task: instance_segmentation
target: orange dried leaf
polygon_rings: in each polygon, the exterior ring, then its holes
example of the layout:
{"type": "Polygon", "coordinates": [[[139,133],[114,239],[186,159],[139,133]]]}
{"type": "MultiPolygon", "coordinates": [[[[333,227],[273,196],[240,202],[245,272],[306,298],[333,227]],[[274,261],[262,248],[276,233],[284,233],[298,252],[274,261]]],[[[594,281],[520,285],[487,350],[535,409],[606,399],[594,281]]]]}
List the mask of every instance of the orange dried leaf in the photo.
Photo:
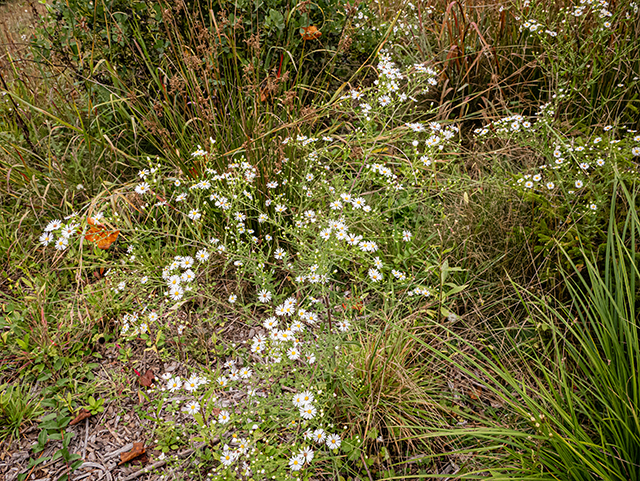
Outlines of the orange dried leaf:
{"type": "Polygon", "coordinates": [[[87,410],[83,408],[82,408],[79,413],[69,424],[69,425],[73,425],[77,424],[83,420],[89,418],[92,414],[87,410]]]}
{"type": "Polygon", "coordinates": [[[92,226],[89,230],[85,236],[85,239],[90,242],[95,243],[98,248],[103,249],[107,249],[115,242],[119,235],[120,231],[118,230],[112,231],[108,231],[105,227],[101,226],[92,226]]]}
{"type": "Polygon", "coordinates": [[[121,461],[117,465],[121,465],[145,454],[146,450],[143,443],[133,443],[133,448],[129,451],[125,453],[120,453],[121,461]]]}
{"type": "Polygon", "coordinates": [[[305,41],[318,39],[322,34],[317,28],[316,26],[310,26],[308,27],[304,27],[300,29],[300,33],[302,37],[305,41]]]}

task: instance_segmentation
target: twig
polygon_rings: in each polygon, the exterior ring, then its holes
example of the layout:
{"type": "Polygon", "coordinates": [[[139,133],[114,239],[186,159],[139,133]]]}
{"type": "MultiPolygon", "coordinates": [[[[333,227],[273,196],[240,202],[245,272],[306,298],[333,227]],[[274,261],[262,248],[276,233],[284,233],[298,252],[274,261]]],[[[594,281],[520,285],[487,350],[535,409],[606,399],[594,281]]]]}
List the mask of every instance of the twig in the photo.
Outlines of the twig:
{"type": "Polygon", "coordinates": [[[149,472],[162,467],[166,464],[167,460],[162,460],[133,473],[122,480],[125,481],[130,481],[142,475],[149,473],[149,472]]]}
{"type": "MultiPolygon", "coordinates": [[[[110,427],[108,424],[105,424],[105,426],[109,432],[118,443],[122,442],[121,441],[119,437],[117,435],[110,427]]],[[[126,446],[131,446],[126,450],[129,450],[134,446],[130,443],[126,446]]]]}
{"type": "MultiPolygon", "coordinates": [[[[81,465],[79,469],[87,468],[92,469],[90,468],[99,469],[103,471],[102,476],[98,480],[106,477],[110,481],[113,479],[108,468],[100,464],[92,462],[86,462],[81,465]]],[[[88,473],[82,474],[76,477],[75,477],[73,481],[79,481],[87,477],[94,475],[93,471],[89,471],[88,473]]]]}
{"type": "MultiPolygon", "coordinates": [[[[146,474],[155,469],[162,467],[166,464],[168,460],[164,459],[166,460],[159,461],[153,464],[131,474],[123,479],[122,481],[131,481],[142,475],[146,474]]],[[[186,450],[177,454],[174,458],[185,458],[191,455],[198,449],[202,448],[207,443],[199,443],[195,448],[186,450]]],[[[220,438],[216,437],[211,442],[212,445],[220,442],[220,438]]]]}
{"type": "Polygon", "coordinates": [[[331,312],[330,303],[328,295],[326,295],[325,298],[326,310],[328,319],[329,331],[330,332],[332,332],[332,323],[331,312]]]}
{"type": "Polygon", "coordinates": [[[133,448],[133,443],[128,443],[119,449],[106,454],[105,453],[104,459],[108,459],[116,456],[122,453],[129,451],[133,448]]]}
{"type": "Polygon", "coordinates": [[[85,418],[85,434],[84,443],[82,451],[82,457],[83,461],[85,459],[87,446],[88,440],[89,420],[89,418],[85,418]]]}
{"type": "MultiPolygon", "coordinates": [[[[36,465],[34,465],[29,472],[25,478],[26,479],[28,479],[31,475],[36,467],[36,465]]],[[[40,458],[44,453],[44,449],[40,454],[37,459],[41,459],[40,458]]],[[[47,463],[50,464],[52,463],[47,463]]],[[[56,461],[57,463],[57,460],[56,461]]],[[[41,468],[42,470],[42,467],[41,468]]]]}
{"type": "Polygon", "coordinates": [[[361,454],[361,460],[366,471],[370,481],[373,481],[372,475],[371,474],[366,463],[363,453],[361,451],[360,456],[361,454]]]}

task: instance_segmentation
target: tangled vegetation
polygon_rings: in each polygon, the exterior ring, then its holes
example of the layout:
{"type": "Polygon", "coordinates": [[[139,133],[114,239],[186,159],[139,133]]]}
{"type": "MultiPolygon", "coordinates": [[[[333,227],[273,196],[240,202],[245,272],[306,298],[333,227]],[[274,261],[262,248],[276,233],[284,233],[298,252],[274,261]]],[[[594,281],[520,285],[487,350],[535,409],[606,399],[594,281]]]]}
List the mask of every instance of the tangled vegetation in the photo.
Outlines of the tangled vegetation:
{"type": "Polygon", "coordinates": [[[638,163],[640,159],[640,19],[636,2],[522,0],[508,3],[304,1],[160,2],[81,0],[34,3],[17,1],[0,6],[3,48],[0,55],[1,274],[0,363],[0,474],[7,480],[45,479],[380,480],[405,479],[640,480],[640,398],[638,320],[638,163]]]}

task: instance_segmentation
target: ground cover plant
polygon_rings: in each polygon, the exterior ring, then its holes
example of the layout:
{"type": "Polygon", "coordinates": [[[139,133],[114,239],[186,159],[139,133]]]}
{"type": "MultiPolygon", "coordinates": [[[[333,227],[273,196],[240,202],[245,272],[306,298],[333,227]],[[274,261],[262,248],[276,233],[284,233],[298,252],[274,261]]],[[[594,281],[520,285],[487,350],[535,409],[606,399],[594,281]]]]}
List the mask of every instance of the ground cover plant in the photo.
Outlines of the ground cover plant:
{"type": "Polygon", "coordinates": [[[0,472],[7,479],[347,479],[636,479],[637,427],[637,209],[639,24],[635,2],[523,2],[464,5],[458,2],[331,2],[195,3],[85,2],[13,3],[0,7],[3,26],[1,117],[2,224],[0,437],[3,441],[0,472]]]}

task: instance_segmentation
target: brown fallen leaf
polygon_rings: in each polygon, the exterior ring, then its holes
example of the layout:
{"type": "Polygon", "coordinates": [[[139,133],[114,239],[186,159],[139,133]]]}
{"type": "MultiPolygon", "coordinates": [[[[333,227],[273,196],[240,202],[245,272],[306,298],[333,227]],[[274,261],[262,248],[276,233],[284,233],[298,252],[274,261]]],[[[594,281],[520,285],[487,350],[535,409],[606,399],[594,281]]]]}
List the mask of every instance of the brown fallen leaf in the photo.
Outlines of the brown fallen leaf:
{"type": "Polygon", "coordinates": [[[83,420],[89,418],[92,414],[87,410],[83,408],[79,411],[79,412],[77,416],[68,424],[71,425],[75,425],[82,421],[83,420]]]}
{"type": "Polygon", "coordinates": [[[482,388],[479,386],[475,387],[471,387],[469,390],[469,395],[472,400],[479,400],[482,394],[482,388]]]}
{"type": "Polygon", "coordinates": [[[145,374],[139,377],[138,380],[141,385],[145,387],[151,387],[155,377],[153,371],[149,368],[145,373],[145,374]]]}
{"type": "Polygon", "coordinates": [[[145,455],[146,450],[143,443],[137,443],[133,442],[133,447],[130,451],[120,454],[121,461],[117,464],[120,465],[133,460],[137,458],[144,463],[148,460],[146,453],[145,455]]]}
{"type": "Polygon", "coordinates": [[[266,87],[265,87],[261,90],[260,95],[260,102],[264,102],[268,99],[270,92],[268,88],[266,87]]]}

